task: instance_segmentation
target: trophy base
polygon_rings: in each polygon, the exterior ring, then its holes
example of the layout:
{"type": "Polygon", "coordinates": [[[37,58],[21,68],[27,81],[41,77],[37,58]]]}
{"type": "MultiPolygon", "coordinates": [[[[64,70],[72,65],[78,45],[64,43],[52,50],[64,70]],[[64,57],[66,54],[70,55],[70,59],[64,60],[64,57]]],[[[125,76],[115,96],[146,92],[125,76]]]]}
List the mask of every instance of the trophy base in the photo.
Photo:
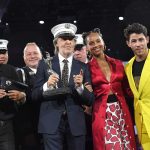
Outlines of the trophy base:
{"type": "Polygon", "coordinates": [[[63,87],[65,88],[60,88],[49,90],[43,92],[43,97],[46,98],[57,96],[62,96],[67,94],[71,94],[72,92],[70,88],[68,87],[63,87]]]}

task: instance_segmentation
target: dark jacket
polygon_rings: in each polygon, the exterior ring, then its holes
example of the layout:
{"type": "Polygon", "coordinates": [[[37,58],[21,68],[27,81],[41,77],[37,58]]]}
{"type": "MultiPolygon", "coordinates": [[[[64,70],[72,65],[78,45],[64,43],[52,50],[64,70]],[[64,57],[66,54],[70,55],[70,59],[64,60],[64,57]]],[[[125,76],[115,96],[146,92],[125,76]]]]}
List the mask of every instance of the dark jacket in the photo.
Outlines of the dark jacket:
{"type": "MultiPolygon", "coordinates": [[[[91,105],[94,99],[94,94],[90,92],[85,88],[81,96],[77,93],[73,79],[73,75],[75,75],[79,74],[82,68],[83,72],[84,83],[87,82],[91,83],[90,75],[89,73],[88,66],[85,64],[79,61],[73,59],[72,64],[71,72],[69,82],[69,87],[72,91],[72,94],[70,94],[63,96],[59,97],[57,96],[51,97],[47,100],[44,99],[42,94],[43,92],[43,84],[47,81],[49,76],[47,72],[48,66],[43,60],[39,63],[39,66],[37,71],[35,85],[33,89],[32,95],[34,100],[38,100],[42,101],[40,112],[39,123],[39,133],[55,134],[57,130],[60,120],[62,113],[66,110],[71,131],[74,136],[86,135],[85,119],[84,116],[84,112],[82,108],[82,105],[91,105]]],[[[61,77],[59,62],[58,56],[55,56],[52,61],[52,66],[53,70],[59,75],[60,79],[61,77]]],[[[59,87],[61,87],[61,83],[59,79],[58,86],[59,87]]]]}
{"type": "MultiPolygon", "coordinates": [[[[17,104],[13,101],[8,98],[9,97],[5,97],[1,99],[0,100],[0,120],[8,120],[13,118],[17,110],[17,104]]],[[[1,88],[4,88],[5,90],[6,86],[5,84],[7,80],[5,81],[4,82],[5,78],[4,80],[3,77],[8,78],[10,80],[19,81],[19,80],[15,67],[12,66],[7,64],[0,64],[0,84],[1,88]]],[[[14,86],[10,88],[15,90],[18,88],[14,86]]]]}
{"type": "Polygon", "coordinates": [[[38,103],[33,103],[32,98],[32,89],[34,84],[35,78],[35,74],[28,66],[24,66],[26,67],[16,69],[18,70],[17,71],[17,72],[21,81],[22,82],[28,85],[28,88],[26,90],[26,102],[25,104],[20,106],[17,114],[15,120],[15,125],[17,129],[17,131],[15,131],[19,134],[27,134],[35,132],[37,132],[37,128],[39,113],[40,102],[38,103]]]}

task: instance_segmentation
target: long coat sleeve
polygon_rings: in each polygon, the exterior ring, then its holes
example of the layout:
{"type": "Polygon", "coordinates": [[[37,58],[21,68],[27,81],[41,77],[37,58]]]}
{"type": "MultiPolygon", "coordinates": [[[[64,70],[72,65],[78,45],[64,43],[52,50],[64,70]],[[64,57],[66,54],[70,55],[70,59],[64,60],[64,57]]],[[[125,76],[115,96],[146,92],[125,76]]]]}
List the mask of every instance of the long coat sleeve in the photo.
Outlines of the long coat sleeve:
{"type": "Polygon", "coordinates": [[[94,149],[97,150],[101,150],[105,149],[104,139],[105,135],[105,131],[104,129],[105,125],[106,109],[108,95],[110,91],[111,90],[116,96],[120,104],[122,110],[123,110],[125,122],[126,122],[126,129],[128,133],[130,141],[131,141],[131,147],[134,148],[135,148],[134,132],[133,127],[132,121],[128,107],[126,103],[125,96],[123,90],[122,84],[125,74],[124,68],[121,61],[116,59],[111,58],[107,56],[105,56],[110,66],[111,72],[110,83],[105,77],[105,76],[101,70],[95,58],[91,58],[93,59],[89,62],[89,66],[91,74],[92,84],[95,96],[95,99],[93,107],[93,118],[92,123],[93,137],[94,149]]]}
{"type": "Polygon", "coordinates": [[[135,117],[135,121],[138,133],[138,135],[139,139],[142,144],[145,144],[147,141],[147,138],[149,139],[150,139],[150,87],[149,89],[150,83],[150,51],[145,62],[140,79],[139,85],[138,89],[136,88],[134,80],[132,73],[132,69],[133,63],[135,59],[135,57],[134,57],[130,60],[126,66],[126,73],[129,81],[130,87],[134,95],[134,105],[135,117]],[[144,133],[146,134],[141,134],[144,133]],[[146,139],[146,135],[147,137],[146,139]]]}

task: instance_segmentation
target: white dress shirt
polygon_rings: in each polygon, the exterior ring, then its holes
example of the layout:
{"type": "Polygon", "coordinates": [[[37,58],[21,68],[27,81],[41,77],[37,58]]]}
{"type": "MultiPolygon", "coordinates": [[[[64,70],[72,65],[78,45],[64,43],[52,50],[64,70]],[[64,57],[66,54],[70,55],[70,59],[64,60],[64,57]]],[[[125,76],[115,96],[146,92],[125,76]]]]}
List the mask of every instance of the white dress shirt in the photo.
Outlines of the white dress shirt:
{"type": "MultiPolygon", "coordinates": [[[[73,53],[72,55],[70,55],[67,59],[68,61],[68,72],[69,70],[68,75],[68,82],[69,82],[71,70],[73,57],[73,53]]],[[[58,54],[59,62],[61,75],[62,77],[62,72],[64,65],[63,59],[64,60],[65,59],[59,52],[58,54]]],[[[53,86],[49,87],[47,85],[47,81],[43,86],[43,91],[51,90],[55,88],[51,87],[53,86]]],[[[82,93],[84,89],[83,83],[81,87],[77,87],[76,89],[79,94],[83,94],[82,93]]],[[[61,77],[58,78],[61,79],[61,77]]]]}

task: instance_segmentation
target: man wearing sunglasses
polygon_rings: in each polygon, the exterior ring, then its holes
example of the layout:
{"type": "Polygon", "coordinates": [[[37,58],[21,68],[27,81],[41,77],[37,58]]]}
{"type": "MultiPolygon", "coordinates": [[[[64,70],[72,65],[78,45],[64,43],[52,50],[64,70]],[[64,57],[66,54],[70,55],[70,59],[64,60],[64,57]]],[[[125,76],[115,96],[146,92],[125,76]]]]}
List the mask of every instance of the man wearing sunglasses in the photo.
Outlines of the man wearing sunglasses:
{"type": "Polygon", "coordinates": [[[25,100],[25,93],[20,91],[22,90],[17,86],[21,86],[21,84],[15,86],[14,83],[20,83],[14,81],[19,81],[19,80],[15,67],[12,66],[7,64],[8,58],[8,52],[7,47],[8,41],[6,40],[1,40],[0,38],[0,150],[15,150],[14,138],[13,125],[13,119],[16,112],[17,103],[24,102],[25,100]]]}
{"type": "Polygon", "coordinates": [[[51,31],[54,36],[53,42],[55,47],[55,54],[56,54],[53,58],[51,62],[54,73],[48,74],[47,69],[48,71],[48,65],[42,61],[39,64],[35,84],[32,95],[34,100],[38,100],[38,99],[42,101],[41,106],[39,121],[39,133],[42,133],[43,137],[44,145],[45,150],[61,150],[66,149],[64,146],[65,139],[67,143],[67,149],[70,150],[85,150],[85,139],[86,131],[84,111],[82,108],[82,105],[86,105],[90,106],[93,102],[94,98],[93,92],[91,86],[91,81],[89,72],[88,68],[86,64],[74,59],[73,56],[74,49],[76,42],[75,35],[77,28],[75,25],[68,23],[65,23],[54,26],[51,31]],[[42,95],[43,91],[49,90],[52,91],[52,90],[62,88],[62,87],[68,89],[68,88],[72,91],[63,95],[59,95],[57,94],[45,100],[42,95]]]}

